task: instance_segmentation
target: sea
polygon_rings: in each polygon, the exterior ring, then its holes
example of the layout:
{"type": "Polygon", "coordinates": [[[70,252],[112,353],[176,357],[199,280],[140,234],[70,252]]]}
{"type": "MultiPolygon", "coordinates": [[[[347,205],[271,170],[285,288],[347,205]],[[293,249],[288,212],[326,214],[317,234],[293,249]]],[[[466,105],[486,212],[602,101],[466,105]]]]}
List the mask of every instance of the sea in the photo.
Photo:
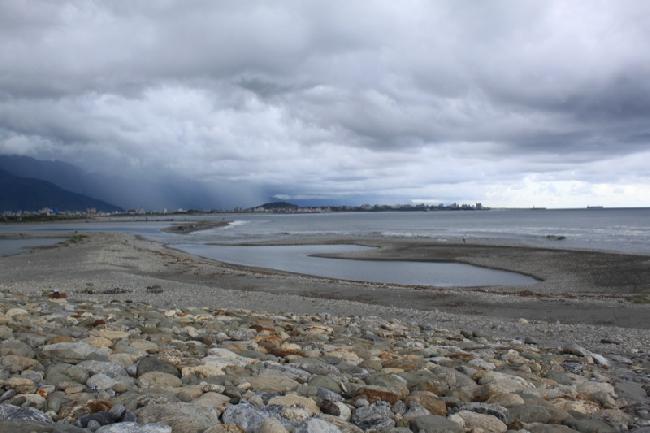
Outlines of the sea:
{"type": "Polygon", "coordinates": [[[159,217],[148,219],[105,221],[78,221],[59,223],[0,225],[0,234],[10,235],[0,239],[0,256],[19,254],[39,245],[50,245],[58,240],[37,237],[40,232],[120,232],[143,236],[195,255],[230,263],[346,280],[433,286],[522,286],[535,284],[538,280],[527,275],[457,263],[429,263],[402,261],[380,262],[369,260],[346,260],[318,257],[319,254],[343,253],[366,248],[356,245],[321,245],[322,238],[356,238],[373,237],[419,239],[453,243],[459,242],[530,246],[579,250],[589,250],[650,255],[650,208],[605,209],[448,211],[414,212],[288,214],[228,214],[176,217],[162,221],[159,217]],[[228,226],[184,234],[167,233],[160,230],[172,223],[205,219],[231,221],[228,226]],[[290,243],[299,238],[304,245],[246,246],[241,244],[275,241],[290,243]],[[31,238],[21,238],[19,233],[31,233],[31,238]]]}
{"type": "Polygon", "coordinates": [[[650,208],[596,208],[592,209],[538,209],[468,211],[323,213],[317,214],[215,214],[208,216],[174,217],[173,222],[192,220],[228,220],[233,222],[228,227],[206,230],[184,235],[160,232],[162,228],[172,223],[171,218],[165,222],[156,217],[149,220],[104,222],[88,221],[10,225],[0,225],[0,233],[75,231],[84,232],[122,232],[141,235],[150,239],[172,244],[240,243],[270,240],[290,240],[297,237],[347,236],[358,237],[370,236],[420,238],[444,242],[485,242],[506,245],[525,245],[552,248],[605,251],[650,255],[650,208]]]}

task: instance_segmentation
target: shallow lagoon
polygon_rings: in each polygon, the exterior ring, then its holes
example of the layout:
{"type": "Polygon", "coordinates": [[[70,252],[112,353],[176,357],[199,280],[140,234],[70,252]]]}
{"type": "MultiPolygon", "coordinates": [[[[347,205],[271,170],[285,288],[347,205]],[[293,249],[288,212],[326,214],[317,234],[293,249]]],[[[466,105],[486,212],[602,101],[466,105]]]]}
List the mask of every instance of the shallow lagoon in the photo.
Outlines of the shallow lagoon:
{"type": "Polygon", "coordinates": [[[186,252],[232,264],[251,266],[337,279],[411,285],[423,285],[443,287],[456,286],[519,286],[533,284],[537,282],[534,278],[517,273],[497,270],[464,264],[454,263],[403,261],[389,261],[340,259],[315,257],[316,254],[332,254],[365,251],[373,248],[355,245],[323,245],[247,246],[178,244],[173,246],[186,252]]]}
{"type": "Polygon", "coordinates": [[[54,245],[64,240],[61,238],[4,238],[0,240],[0,256],[6,256],[18,254],[26,252],[31,248],[37,247],[54,245]]]}

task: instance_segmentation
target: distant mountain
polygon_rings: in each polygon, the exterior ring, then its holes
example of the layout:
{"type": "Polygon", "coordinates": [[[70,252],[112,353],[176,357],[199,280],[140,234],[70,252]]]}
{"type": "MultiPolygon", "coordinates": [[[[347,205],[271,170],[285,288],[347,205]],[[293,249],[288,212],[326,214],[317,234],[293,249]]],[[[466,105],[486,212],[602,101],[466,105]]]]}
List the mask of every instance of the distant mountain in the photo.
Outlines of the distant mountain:
{"type": "Polygon", "coordinates": [[[212,184],[179,176],[160,170],[124,170],[113,173],[90,173],[76,166],[61,161],[39,160],[30,157],[14,155],[0,155],[0,170],[4,170],[16,176],[27,177],[48,181],[64,189],[77,193],[97,198],[124,208],[142,208],[150,210],[175,209],[179,208],[190,209],[207,209],[230,208],[246,203],[252,204],[258,201],[261,195],[241,184],[218,184],[218,189],[212,184]]]}
{"type": "Polygon", "coordinates": [[[295,204],[287,202],[269,202],[263,204],[257,207],[262,207],[262,208],[271,210],[276,209],[288,209],[286,208],[295,209],[299,207],[295,204]]]}
{"type": "Polygon", "coordinates": [[[4,170],[0,170],[0,211],[36,211],[45,207],[65,211],[82,211],[88,208],[94,208],[100,211],[112,212],[121,210],[119,207],[84,195],[65,190],[50,182],[32,178],[15,176],[4,170]]]}

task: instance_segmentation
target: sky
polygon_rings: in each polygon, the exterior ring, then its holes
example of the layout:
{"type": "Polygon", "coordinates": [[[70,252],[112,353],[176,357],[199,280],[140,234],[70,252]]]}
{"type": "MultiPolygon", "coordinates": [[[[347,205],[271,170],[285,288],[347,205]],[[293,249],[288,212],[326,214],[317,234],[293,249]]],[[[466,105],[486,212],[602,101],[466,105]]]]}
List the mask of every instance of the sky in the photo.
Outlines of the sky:
{"type": "Polygon", "coordinates": [[[386,0],[346,1],[135,0],[111,2],[86,0],[5,0],[0,3],[0,154],[18,154],[73,163],[91,171],[182,176],[203,182],[226,194],[232,185],[247,191],[241,197],[294,199],[311,198],[443,203],[479,201],[492,206],[650,206],[650,2],[625,0],[553,1],[510,0],[474,1],[386,0]]]}

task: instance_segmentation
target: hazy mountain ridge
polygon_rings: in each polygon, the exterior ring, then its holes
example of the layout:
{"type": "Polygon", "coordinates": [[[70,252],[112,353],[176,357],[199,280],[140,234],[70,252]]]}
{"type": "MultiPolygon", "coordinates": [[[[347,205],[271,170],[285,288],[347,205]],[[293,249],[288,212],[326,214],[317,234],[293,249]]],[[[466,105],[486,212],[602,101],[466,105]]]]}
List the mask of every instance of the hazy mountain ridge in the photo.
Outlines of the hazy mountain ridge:
{"type": "Polygon", "coordinates": [[[45,207],[65,211],[83,211],[89,208],[94,208],[99,211],[114,212],[122,209],[104,201],[66,190],[50,182],[33,178],[16,176],[0,168],[0,211],[37,211],[45,207]]]}
{"type": "Polygon", "coordinates": [[[233,207],[244,201],[253,204],[260,199],[258,195],[239,185],[221,185],[219,189],[205,182],[172,175],[163,171],[146,170],[125,172],[113,174],[90,173],[76,166],[62,161],[40,160],[25,156],[11,155],[0,155],[0,170],[4,170],[15,176],[30,177],[50,182],[64,189],[77,193],[97,198],[124,208],[143,208],[149,210],[175,209],[179,208],[190,209],[209,209],[233,207]]]}

